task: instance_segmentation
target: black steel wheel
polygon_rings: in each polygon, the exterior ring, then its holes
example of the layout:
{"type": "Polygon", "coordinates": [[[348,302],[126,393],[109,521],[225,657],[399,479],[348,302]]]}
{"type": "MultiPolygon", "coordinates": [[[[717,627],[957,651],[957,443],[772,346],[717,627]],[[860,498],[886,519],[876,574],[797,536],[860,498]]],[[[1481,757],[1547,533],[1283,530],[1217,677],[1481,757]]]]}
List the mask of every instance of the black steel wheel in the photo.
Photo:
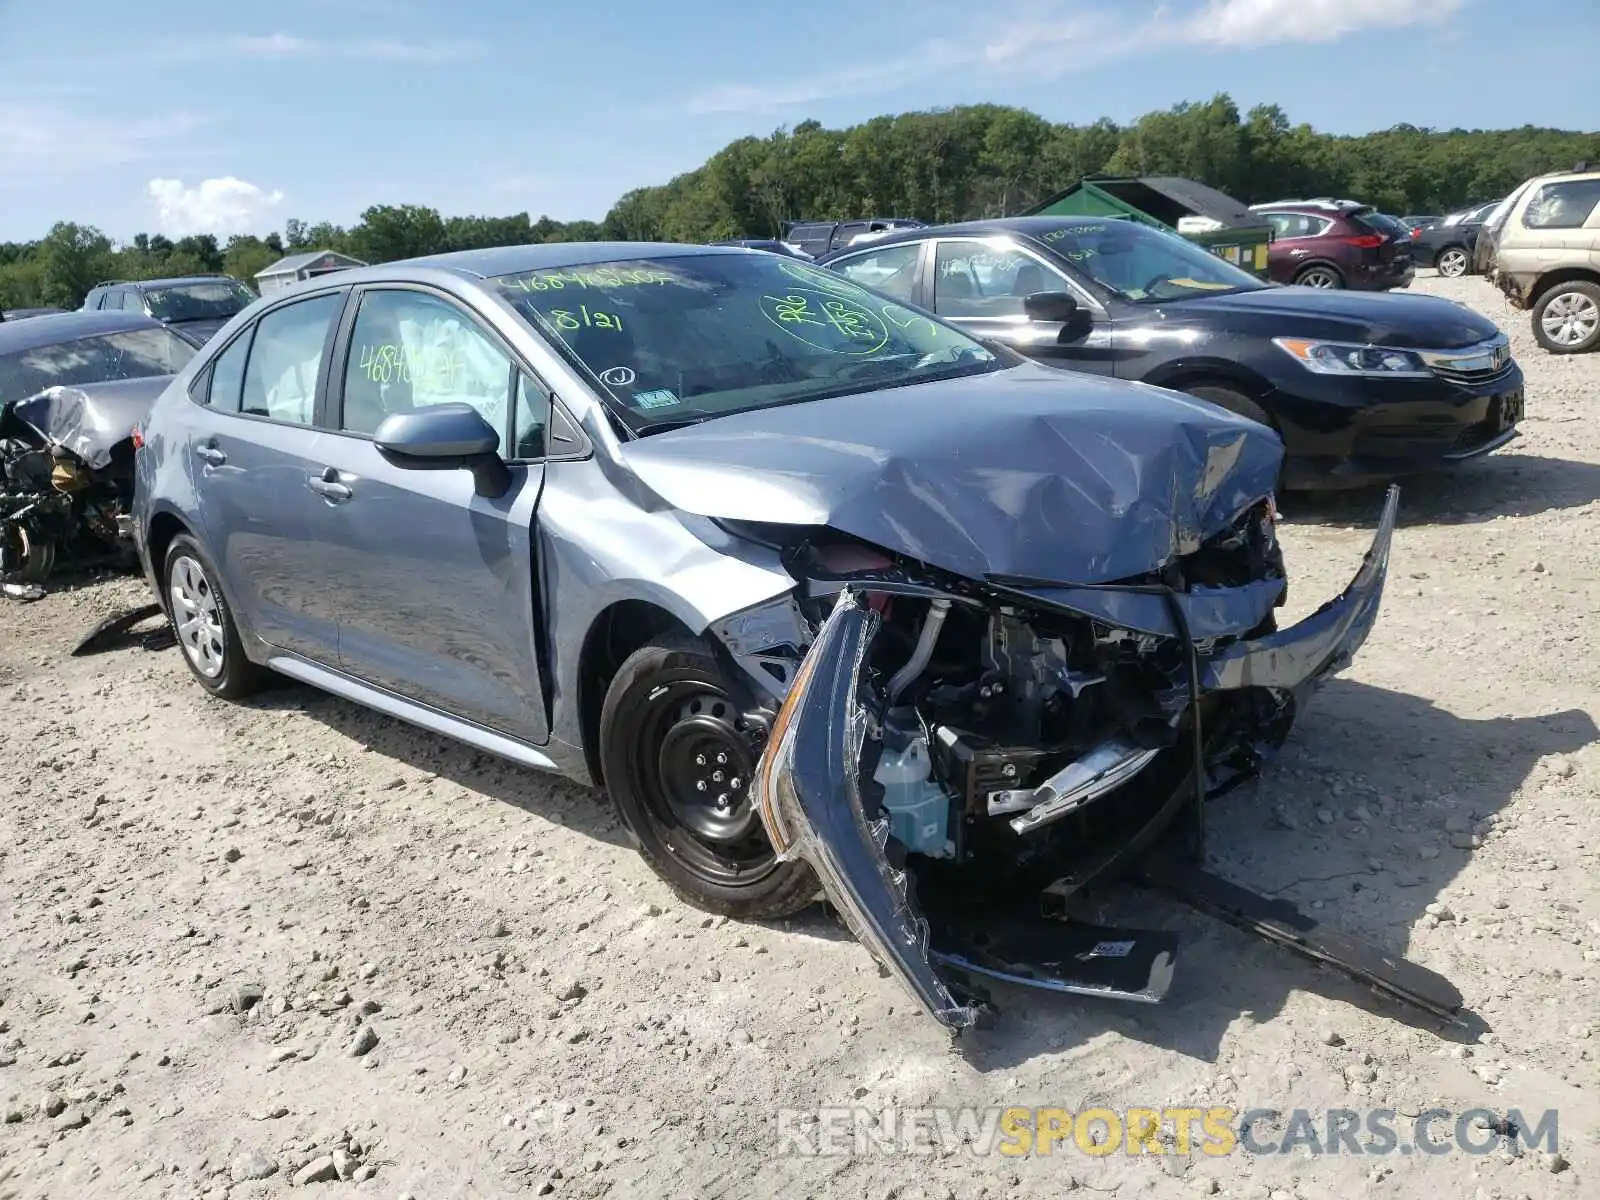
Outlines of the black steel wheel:
{"type": "Polygon", "coordinates": [[[706,910],[747,919],[776,918],[800,910],[818,894],[814,876],[803,862],[778,862],[751,800],[751,780],[765,742],[766,728],[724,679],[720,664],[702,641],[667,637],[634,653],[622,665],[607,691],[600,722],[600,751],[606,787],[638,850],[657,872],[691,903],[706,910]]]}

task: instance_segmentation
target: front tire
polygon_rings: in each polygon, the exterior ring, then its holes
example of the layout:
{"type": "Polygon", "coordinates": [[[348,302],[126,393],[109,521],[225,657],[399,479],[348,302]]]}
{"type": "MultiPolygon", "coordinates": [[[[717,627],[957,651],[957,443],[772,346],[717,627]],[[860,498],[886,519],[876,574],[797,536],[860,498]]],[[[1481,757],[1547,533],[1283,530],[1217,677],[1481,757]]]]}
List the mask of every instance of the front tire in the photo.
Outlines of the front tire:
{"type": "Polygon", "coordinates": [[[1554,285],[1541,295],[1531,314],[1532,331],[1536,339],[1544,349],[1553,354],[1576,354],[1600,349],[1600,285],[1581,279],[1554,285]]]}
{"type": "Polygon", "coordinates": [[[744,709],[708,647],[697,638],[668,636],[638,650],[623,663],[607,690],[600,721],[600,754],[606,788],[639,853],[678,894],[698,908],[744,920],[772,919],[797,913],[815,898],[819,887],[808,865],[799,860],[778,863],[750,797],[751,780],[764,745],[765,728],[744,720],[744,709]]]}
{"type": "Polygon", "coordinates": [[[1440,275],[1447,278],[1457,278],[1466,274],[1470,264],[1470,259],[1464,247],[1452,246],[1441,251],[1436,260],[1436,267],[1440,275]]]}
{"type": "Polygon", "coordinates": [[[238,699],[259,689],[265,672],[246,657],[238,630],[218,581],[218,573],[193,536],[181,533],[171,542],[164,559],[162,575],[167,614],[185,661],[196,681],[211,694],[226,699],[238,699]]]}

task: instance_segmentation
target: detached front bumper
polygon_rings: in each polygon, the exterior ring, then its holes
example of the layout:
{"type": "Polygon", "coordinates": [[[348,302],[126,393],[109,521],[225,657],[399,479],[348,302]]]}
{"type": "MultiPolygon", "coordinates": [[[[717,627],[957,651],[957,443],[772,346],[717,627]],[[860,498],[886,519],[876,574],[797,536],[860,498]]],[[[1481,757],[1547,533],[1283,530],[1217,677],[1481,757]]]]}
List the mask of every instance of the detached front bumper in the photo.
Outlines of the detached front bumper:
{"type": "MultiPolygon", "coordinates": [[[[889,860],[887,821],[867,812],[860,786],[860,760],[868,723],[862,664],[880,622],[861,591],[846,588],[823,625],[789,689],[757,771],[756,796],[761,818],[780,859],[803,858],[813,867],[826,894],[856,936],[885,968],[895,974],[927,1013],[955,1032],[975,1024],[980,1008],[959,999],[935,967],[928,924],[916,905],[910,873],[889,860]]],[[[1375,621],[1386,579],[1399,493],[1390,487],[1374,538],[1359,571],[1343,593],[1291,628],[1248,642],[1237,642],[1199,660],[1201,693],[1262,687],[1301,697],[1323,678],[1347,664],[1366,639],[1375,621]]],[[[1011,973],[1015,981],[1051,987],[1048,969],[1033,977],[1011,973]]]]}

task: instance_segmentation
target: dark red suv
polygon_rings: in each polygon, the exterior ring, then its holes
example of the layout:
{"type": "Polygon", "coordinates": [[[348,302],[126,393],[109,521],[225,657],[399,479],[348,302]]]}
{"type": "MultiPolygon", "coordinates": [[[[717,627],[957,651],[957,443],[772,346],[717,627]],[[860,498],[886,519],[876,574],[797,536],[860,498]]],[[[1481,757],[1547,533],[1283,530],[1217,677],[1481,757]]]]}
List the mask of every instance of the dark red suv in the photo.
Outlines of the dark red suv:
{"type": "Polygon", "coordinates": [[[1256,205],[1251,208],[1271,224],[1275,236],[1269,248],[1269,275],[1272,281],[1318,287],[1377,291],[1409,286],[1415,274],[1409,235],[1403,234],[1371,206],[1351,201],[1321,199],[1256,205]]]}

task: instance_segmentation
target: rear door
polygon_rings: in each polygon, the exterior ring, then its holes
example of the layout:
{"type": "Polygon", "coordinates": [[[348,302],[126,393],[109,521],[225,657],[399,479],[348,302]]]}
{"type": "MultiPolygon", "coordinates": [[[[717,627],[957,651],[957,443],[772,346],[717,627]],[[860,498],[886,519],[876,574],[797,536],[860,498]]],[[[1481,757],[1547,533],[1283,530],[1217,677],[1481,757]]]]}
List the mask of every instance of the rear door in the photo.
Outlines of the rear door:
{"type": "Polygon", "coordinates": [[[325,386],[327,357],[346,297],[345,289],[335,289],[271,309],[237,335],[207,369],[200,408],[191,423],[190,454],[205,539],[233,605],[243,613],[251,630],[265,642],[319,663],[336,665],[338,638],[338,565],[313,538],[311,519],[320,500],[307,484],[317,467],[319,446],[331,439],[313,424],[319,396],[325,386]]]}
{"type": "Polygon", "coordinates": [[[975,337],[996,339],[1026,355],[1052,365],[1103,375],[1115,374],[1113,335],[1105,309],[1062,271],[1039,256],[1004,239],[939,238],[933,241],[931,309],[975,337]],[[1039,292],[1067,292],[1079,302],[1079,318],[1068,324],[1034,321],[1025,314],[1025,297],[1039,292]]]}
{"type": "Polygon", "coordinates": [[[1262,214],[1274,230],[1274,237],[1269,246],[1269,277],[1275,282],[1290,283],[1303,267],[1316,260],[1331,260],[1328,247],[1318,240],[1332,225],[1331,219],[1315,214],[1290,211],[1270,211],[1262,214]]]}
{"type": "Polygon", "coordinates": [[[425,288],[383,284],[359,291],[335,360],[339,363],[329,401],[329,432],[313,469],[323,482],[311,534],[337,558],[341,670],[371,685],[526,742],[546,741],[548,726],[540,683],[539,634],[541,609],[533,547],[533,522],[544,475],[544,442],[550,410],[550,392],[524,369],[494,330],[457,299],[425,288]],[[451,401],[471,403],[498,432],[513,478],[508,492],[497,498],[480,497],[467,470],[413,470],[394,466],[380,454],[371,437],[387,415],[451,401]]]}

